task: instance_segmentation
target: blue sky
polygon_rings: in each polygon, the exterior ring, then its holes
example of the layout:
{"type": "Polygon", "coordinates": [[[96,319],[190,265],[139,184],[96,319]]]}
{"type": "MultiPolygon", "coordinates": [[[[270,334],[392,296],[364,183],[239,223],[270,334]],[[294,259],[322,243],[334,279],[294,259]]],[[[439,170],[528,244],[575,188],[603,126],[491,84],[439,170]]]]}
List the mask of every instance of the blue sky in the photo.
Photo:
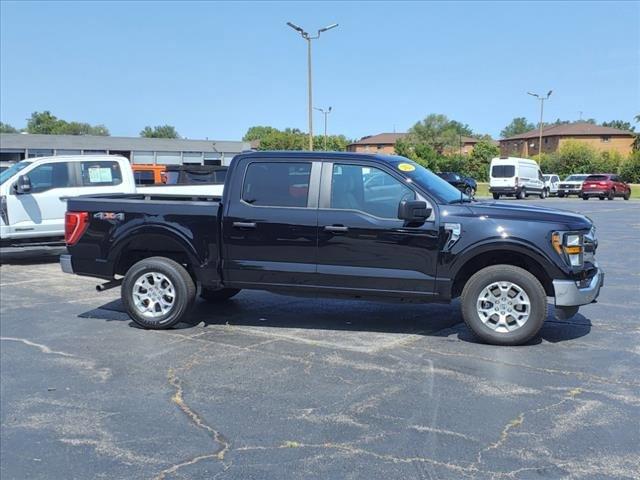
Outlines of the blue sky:
{"type": "MultiPolygon", "coordinates": [[[[585,118],[630,120],[640,112],[640,7],[638,2],[469,2],[447,3],[395,2],[104,2],[1,2],[0,12],[0,118],[20,128],[33,110],[49,110],[63,119],[105,124],[113,135],[136,136],[145,125],[172,124],[187,138],[240,139],[251,124],[307,129],[306,94],[306,43],[284,23],[292,21],[312,31],[336,21],[341,25],[314,43],[314,105],[333,107],[328,130],[354,138],[386,131],[404,131],[432,111],[471,125],[474,131],[495,136],[515,116],[525,116],[537,122],[538,103],[525,92],[555,90],[546,107],[545,119],[577,119],[581,110],[585,118]]],[[[315,132],[320,132],[322,114],[315,114],[315,132]]]]}

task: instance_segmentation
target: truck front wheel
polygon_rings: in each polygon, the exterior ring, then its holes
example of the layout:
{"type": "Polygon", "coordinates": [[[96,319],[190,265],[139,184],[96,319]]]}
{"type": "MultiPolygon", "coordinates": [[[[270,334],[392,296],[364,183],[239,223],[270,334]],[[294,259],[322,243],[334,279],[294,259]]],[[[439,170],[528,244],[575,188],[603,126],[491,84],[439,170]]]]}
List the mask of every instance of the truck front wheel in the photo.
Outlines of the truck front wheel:
{"type": "Polygon", "coordinates": [[[496,345],[520,345],[534,337],[539,331],[547,317],[547,303],[545,290],[537,278],[524,269],[510,265],[495,265],[484,268],[473,275],[467,282],[463,290],[461,299],[463,320],[476,336],[484,342],[496,345]]]}
{"type": "Polygon", "coordinates": [[[200,297],[208,302],[212,302],[212,303],[224,301],[236,295],[242,290],[238,289],[228,288],[216,289],[212,289],[202,288],[200,295],[200,297]]]}
{"type": "Polygon", "coordinates": [[[150,257],[134,264],[127,272],[123,281],[121,293],[123,303],[132,320],[141,327],[149,329],[167,329],[181,321],[193,305],[196,292],[196,288],[192,278],[183,266],[171,259],[163,257],[150,257]]]}

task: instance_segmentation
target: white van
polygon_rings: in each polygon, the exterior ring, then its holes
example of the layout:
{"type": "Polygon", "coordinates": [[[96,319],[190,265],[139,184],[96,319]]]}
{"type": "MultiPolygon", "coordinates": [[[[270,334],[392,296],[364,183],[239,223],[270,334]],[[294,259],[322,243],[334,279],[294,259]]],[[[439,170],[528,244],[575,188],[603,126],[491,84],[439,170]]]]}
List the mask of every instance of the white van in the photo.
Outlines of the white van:
{"type": "Polygon", "coordinates": [[[0,241],[2,245],[27,241],[35,242],[60,240],[64,235],[64,220],[66,209],[66,198],[73,196],[106,193],[144,193],[201,196],[209,195],[218,196],[222,194],[223,185],[164,185],[141,187],[136,188],[132,169],[128,159],[120,156],[103,155],[87,156],[63,156],[43,157],[25,160],[14,164],[0,173],[0,241]]]}
{"type": "Polygon", "coordinates": [[[533,160],[514,157],[508,157],[504,158],[493,158],[490,165],[490,181],[489,190],[492,194],[494,199],[499,199],[501,195],[510,196],[514,196],[519,199],[523,199],[532,194],[538,195],[542,199],[547,197],[549,192],[545,184],[544,178],[537,163],[533,160]]]}

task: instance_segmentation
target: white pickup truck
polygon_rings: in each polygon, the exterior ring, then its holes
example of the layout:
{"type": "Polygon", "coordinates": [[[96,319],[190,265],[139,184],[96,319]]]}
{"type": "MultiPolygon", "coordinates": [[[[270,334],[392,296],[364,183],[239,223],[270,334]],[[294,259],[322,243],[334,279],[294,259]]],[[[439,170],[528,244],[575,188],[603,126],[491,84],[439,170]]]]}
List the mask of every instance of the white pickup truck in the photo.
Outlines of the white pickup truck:
{"type": "Polygon", "coordinates": [[[0,244],[5,245],[19,243],[52,242],[64,237],[64,220],[66,209],[66,199],[75,196],[92,194],[136,193],[165,194],[184,196],[222,196],[223,185],[164,185],[136,187],[131,166],[127,159],[121,156],[99,155],[94,156],[65,156],[43,157],[25,160],[17,163],[0,173],[0,244]]]}

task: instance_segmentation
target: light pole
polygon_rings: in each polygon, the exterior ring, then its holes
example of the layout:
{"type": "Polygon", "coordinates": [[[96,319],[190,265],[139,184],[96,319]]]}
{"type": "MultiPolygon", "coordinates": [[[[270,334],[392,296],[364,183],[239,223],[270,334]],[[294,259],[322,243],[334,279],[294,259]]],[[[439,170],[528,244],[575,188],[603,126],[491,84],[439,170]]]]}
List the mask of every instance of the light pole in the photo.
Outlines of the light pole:
{"type": "Polygon", "coordinates": [[[552,93],[552,90],[550,90],[545,97],[535,93],[527,92],[528,94],[537,98],[540,102],[540,112],[539,133],[539,137],[538,154],[541,155],[542,153],[543,117],[544,101],[549,99],[552,93]]]}
{"type": "Polygon", "coordinates": [[[338,26],[338,24],[332,24],[318,30],[316,36],[312,36],[300,27],[291,22],[287,22],[287,25],[298,32],[307,42],[308,78],[308,111],[309,133],[309,150],[313,150],[313,130],[312,84],[311,41],[319,38],[322,33],[338,26]]]}
{"type": "Polygon", "coordinates": [[[333,107],[329,106],[327,110],[325,110],[321,108],[315,107],[315,109],[321,112],[324,116],[324,149],[326,152],[327,148],[327,122],[328,116],[331,112],[333,107]]]}

